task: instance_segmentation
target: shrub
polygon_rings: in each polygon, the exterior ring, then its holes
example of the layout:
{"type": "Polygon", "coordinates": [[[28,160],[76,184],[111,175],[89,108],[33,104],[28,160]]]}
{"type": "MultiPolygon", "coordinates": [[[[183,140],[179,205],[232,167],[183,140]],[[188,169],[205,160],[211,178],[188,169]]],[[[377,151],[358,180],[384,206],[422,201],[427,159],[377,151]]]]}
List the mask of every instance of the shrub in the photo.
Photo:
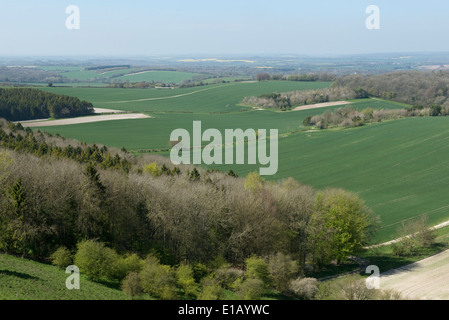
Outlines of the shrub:
{"type": "Polygon", "coordinates": [[[253,173],[249,173],[245,181],[244,186],[245,189],[251,192],[256,193],[260,191],[263,188],[264,180],[257,172],[251,172],[253,173]]]}
{"type": "Polygon", "coordinates": [[[342,286],[342,293],[345,300],[372,300],[374,296],[374,291],[367,288],[365,281],[366,280],[351,280],[350,282],[342,286]]]}
{"type": "Polygon", "coordinates": [[[400,241],[393,244],[392,247],[393,254],[400,257],[413,255],[414,252],[416,248],[416,243],[413,238],[408,237],[406,237],[401,240],[400,241]]]}
{"type": "Polygon", "coordinates": [[[78,249],[74,259],[75,264],[79,267],[81,272],[86,274],[91,280],[98,280],[102,278],[109,278],[113,275],[118,256],[115,251],[109,248],[105,247],[104,243],[99,242],[92,240],[87,240],[78,244],[78,249]]]}
{"type": "Polygon", "coordinates": [[[208,269],[206,265],[199,263],[197,263],[192,266],[193,276],[196,282],[199,283],[203,277],[204,278],[208,273],[208,269]]]}
{"type": "Polygon", "coordinates": [[[73,263],[73,259],[72,255],[69,250],[65,247],[59,247],[50,257],[52,264],[57,266],[62,269],[66,268],[73,263]]]}
{"type": "Polygon", "coordinates": [[[319,290],[318,283],[317,279],[311,278],[298,278],[290,283],[289,286],[290,291],[298,298],[304,300],[311,300],[315,298],[319,290]]]}
{"type": "Polygon", "coordinates": [[[240,299],[245,300],[260,300],[265,290],[265,285],[263,281],[259,279],[249,278],[242,282],[237,289],[237,294],[240,299]]]}
{"type": "Polygon", "coordinates": [[[121,257],[118,258],[114,267],[114,278],[120,281],[125,278],[128,274],[132,272],[136,272],[136,273],[140,272],[143,266],[143,261],[135,254],[128,254],[127,256],[121,257]]]}
{"type": "Polygon", "coordinates": [[[138,273],[136,272],[130,272],[124,279],[121,286],[123,292],[131,297],[131,299],[142,294],[142,289],[140,277],[138,273]]]}
{"type": "Polygon", "coordinates": [[[201,290],[197,297],[197,300],[219,300],[222,296],[223,289],[222,288],[217,281],[208,277],[207,278],[203,278],[201,281],[201,290]]]}
{"type": "Polygon", "coordinates": [[[266,285],[270,284],[270,279],[269,275],[268,266],[265,260],[261,258],[253,256],[253,257],[249,258],[245,260],[246,268],[245,277],[248,279],[255,279],[260,280],[266,285]]]}
{"type": "Polygon", "coordinates": [[[283,292],[287,291],[289,282],[299,271],[299,267],[296,261],[292,260],[289,256],[279,252],[279,253],[268,258],[268,268],[270,275],[272,281],[278,291],[283,292]]]}
{"type": "Polygon", "coordinates": [[[219,282],[221,286],[227,289],[234,289],[234,283],[239,279],[243,279],[245,273],[241,270],[234,268],[233,268],[228,265],[225,265],[221,267],[215,272],[215,279],[219,282]]]}
{"type": "Polygon", "coordinates": [[[151,255],[147,257],[147,258],[141,272],[140,271],[139,275],[141,279],[142,287],[143,291],[163,300],[171,300],[176,299],[175,283],[175,279],[173,276],[172,271],[170,267],[165,265],[161,265],[158,259],[151,255]]]}
{"type": "Polygon", "coordinates": [[[182,264],[184,265],[179,266],[176,271],[176,281],[179,286],[184,290],[184,293],[186,297],[196,297],[198,294],[198,286],[194,279],[192,267],[188,265],[182,264]]]}
{"type": "Polygon", "coordinates": [[[160,168],[156,162],[154,162],[149,164],[144,168],[144,171],[151,174],[152,176],[157,177],[161,176],[163,172],[161,166],[160,168]]]}

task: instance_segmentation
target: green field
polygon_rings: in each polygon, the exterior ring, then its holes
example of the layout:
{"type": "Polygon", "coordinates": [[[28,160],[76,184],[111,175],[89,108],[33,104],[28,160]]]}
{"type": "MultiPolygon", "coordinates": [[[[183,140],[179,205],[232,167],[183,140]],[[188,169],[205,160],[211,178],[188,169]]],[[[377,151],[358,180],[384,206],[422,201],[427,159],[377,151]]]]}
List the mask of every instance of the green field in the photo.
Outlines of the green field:
{"type": "Polygon", "coordinates": [[[130,111],[149,112],[163,112],[170,111],[202,113],[215,112],[229,112],[249,109],[238,105],[245,96],[255,96],[276,91],[281,92],[300,90],[325,88],[329,86],[330,82],[299,82],[277,81],[268,81],[270,82],[254,83],[244,82],[212,85],[181,89],[118,89],[96,88],[41,88],[52,93],[71,95],[92,102],[96,107],[130,111]]]}
{"type": "Polygon", "coordinates": [[[185,80],[192,80],[194,76],[198,76],[202,74],[173,71],[158,71],[150,70],[146,71],[138,68],[125,68],[114,70],[87,70],[83,67],[71,66],[67,67],[63,66],[44,66],[38,68],[42,70],[60,72],[60,74],[68,79],[80,81],[92,81],[97,80],[100,82],[104,80],[111,80],[125,82],[152,82],[173,83],[178,84],[185,80]]]}
{"type": "Polygon", "coordinates": [[[202,74],[192,73],[181,72],[169,71],[144,71],[141,73],[139,72],[135,74],[130,74],[116,78],[124,82],[152,82],[173,83],[178,84],[185,80],[191,80],[194,76],[198,76],[202,74]]]}
{"type": "MultiPolygon", "coordinates": [[[[90,143],[98,143],[119,148],[124,147],[131,151],[169,148],[170,133],[179,127],[191,131],[193,121],[201,121],[203,131],[209,128],[218,128],[222,133],[226,129],[278,129],[281,135],[279,142],[279,172],[268,179],[279,179],[291,177],[320,189],[328,187],[339,187],[358,193],[381,219],[382,226],[373,242],[381,242],[395,238],[397,229],[403,220],[426,214],[431,224],[436,224],[449,218],[449,201],[446,196],[449,190],[445,165],[449,160],[449,118],[411,118],[384,122],[359,128],[327,130],[308,133],[301,124],[305,116],[318,114],[338,107],[286,112],[252,110],[238,104],[244,96],[257,95],[275,91],[279,92],[328,86],[328,83],[266,82],[262,83],[236,83],[184,89],[165,90],[95,89],[73,88],[43,88],[48,91],[73,95],[93,102],[94,106],[148,112],[155,118],[147,119],[114,121],[54,127],[44,127],[40,129],[90,143]]],[[[355,100],[353,106],[357,108],[403,108],[402,104],[375,99],[355,100]]],[[[244,165],[216,165],[211,167],[226,171],[232,169],[241,176],[258,169],[258,166],[244,165]]]]}

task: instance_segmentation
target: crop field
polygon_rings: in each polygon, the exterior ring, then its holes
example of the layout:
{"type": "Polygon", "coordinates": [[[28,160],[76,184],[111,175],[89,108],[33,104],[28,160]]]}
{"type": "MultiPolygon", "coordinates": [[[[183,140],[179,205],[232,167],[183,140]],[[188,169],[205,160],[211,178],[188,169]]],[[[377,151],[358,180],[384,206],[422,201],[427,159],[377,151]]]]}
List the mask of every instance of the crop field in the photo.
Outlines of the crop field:
{"type": "Polygon", "coordinates": [[[151,82],[174,83],[178,84],[185,80],[191,80],[195,76],[202,75],[197,73],[180,72],[174,71],[143,71],[137,68],[125,68],[114,70],[108,70],[104,71],[100,70],[86,70],[82,67],[72,66],[68,67],[54,66],[44,66],[38,68],[43,70],[60,72],[62,76],[64,76],[69,79],[81,81],[104,80],[108,79],[119,80],[123,82],[151,82]]]}
{"type": "Polygon", "coordinates": [[[178,84],[185,80],[191,80],[194,76],[198,76],[202,74],[192,73],[181,72],[169,71],[141,71],[143,72],[129,73],[126,75],[116,78],[125,82],[127,81],[132,82],[150,82],[155,81],[153,82],[173,83],[178,84]]]}
{"type": "Polygon", "coordinates": [[[245,96],[259,95],[276,91],[281,92],[298,90],[317,89],[330,86],[330,82],[298,82],[276,81],[274,82],[251,83],[245,82],[212,85],[181,89],[133,89],[81,88],[44,88],[42,89],[53,93],[71,95],[92,102],[95,107],[140,112],[165,112],[169,111],[202,113],[219,112],[231,112],[249,109],[238,105],[245,96]]]}
{"type": "MultiPolygon", "coordinates": [[[[374,240],[374,244],[393,239],[401,221],[426,214],[431,225],[447,220],[449,209],[449,202],[445,196],[449,191],[445,166],[449,160],[449,118],[411,118],[384,122],[359,128],[316,131],[306,131],[302,125],[303,118],[341,107],[335,106],[306,110],[283,112],[268,110],[256,110],[238,105],[243,97],[276,91],[288,91],[329,85],[325,83],[310,83],[269,82],[257,83],[224,84],[184,89],[165,90],[101,89],[67,88],[43,88],[48,91],[73,95],[93,102],[96,107],[145,112],[154,118],[114,121],[38,128],[43,130],[90,143],[98,143],[119,148],[124,147],[131,151],[169,148],[170,133],[175,129],[182,128],[191,132],[193,121],[201,121],[203,131],[209,128],[216,128],[222,132],[226,129],[279,129],[279,169],[277,175],[266,178],[276,180],[292,176],[303,183],[319,188],[334,187],[342,188],[358,193],[381,219],[382,225],[374,240]]],[[[368,107],[379,109],[404,108],[403,104],[376,99],[352,100],[352,107],[362,109],[368,107]]],[[[230,168],[242,176],[259,169],[254,165],[214,165],[210,167],[227,172],[230,168]]]]}

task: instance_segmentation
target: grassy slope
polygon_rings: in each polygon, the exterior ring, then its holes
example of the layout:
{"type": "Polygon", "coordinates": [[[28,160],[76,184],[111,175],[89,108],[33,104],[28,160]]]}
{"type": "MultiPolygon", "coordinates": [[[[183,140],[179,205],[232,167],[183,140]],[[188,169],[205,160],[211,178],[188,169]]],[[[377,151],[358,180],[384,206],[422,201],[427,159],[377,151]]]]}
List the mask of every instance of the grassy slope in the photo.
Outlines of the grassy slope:
{"type": "Polygon", "coordinates": [[[66,280],[70,275],[61,270],[56,267],[21,258],[0,254],[0,300],[123,300],[128,298],[124,293],[117,289],[111,288],[107,286],[92,282],[86,279],[82,274],[80,280],[80,290],[68,290],[65,285],[66,280]]]}

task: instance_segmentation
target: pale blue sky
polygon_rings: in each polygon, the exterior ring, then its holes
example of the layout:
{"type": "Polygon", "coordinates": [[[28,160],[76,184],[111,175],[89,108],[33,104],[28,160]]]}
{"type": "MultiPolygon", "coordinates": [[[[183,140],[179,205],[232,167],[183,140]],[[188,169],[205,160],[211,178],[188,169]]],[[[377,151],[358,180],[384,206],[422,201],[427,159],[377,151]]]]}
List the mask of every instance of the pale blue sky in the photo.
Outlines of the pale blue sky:
{"type": "Polygon", "coordinates": [[[287,0],[268,1],[264,0],[227,0],[223,1],[183,0],[161,1],[123,0],[0,0],[0,55],[99,55],[116,56],[120,55],[201,54],[271,54],[282,53],[331,55],[385,52],[449,51],[449,1],[443,0],[412,1],[400,0],[317,0],[313,1],[287,0]],[[68,5],[78,5],[81,13],[81,30],[67,30],[65,26],[66,15],[65,10],[68,5]],[[381,30],[366,30],[365,23],[367,16],[365,10],[368,5],[376,5],[380,8],[381,30]]]}

